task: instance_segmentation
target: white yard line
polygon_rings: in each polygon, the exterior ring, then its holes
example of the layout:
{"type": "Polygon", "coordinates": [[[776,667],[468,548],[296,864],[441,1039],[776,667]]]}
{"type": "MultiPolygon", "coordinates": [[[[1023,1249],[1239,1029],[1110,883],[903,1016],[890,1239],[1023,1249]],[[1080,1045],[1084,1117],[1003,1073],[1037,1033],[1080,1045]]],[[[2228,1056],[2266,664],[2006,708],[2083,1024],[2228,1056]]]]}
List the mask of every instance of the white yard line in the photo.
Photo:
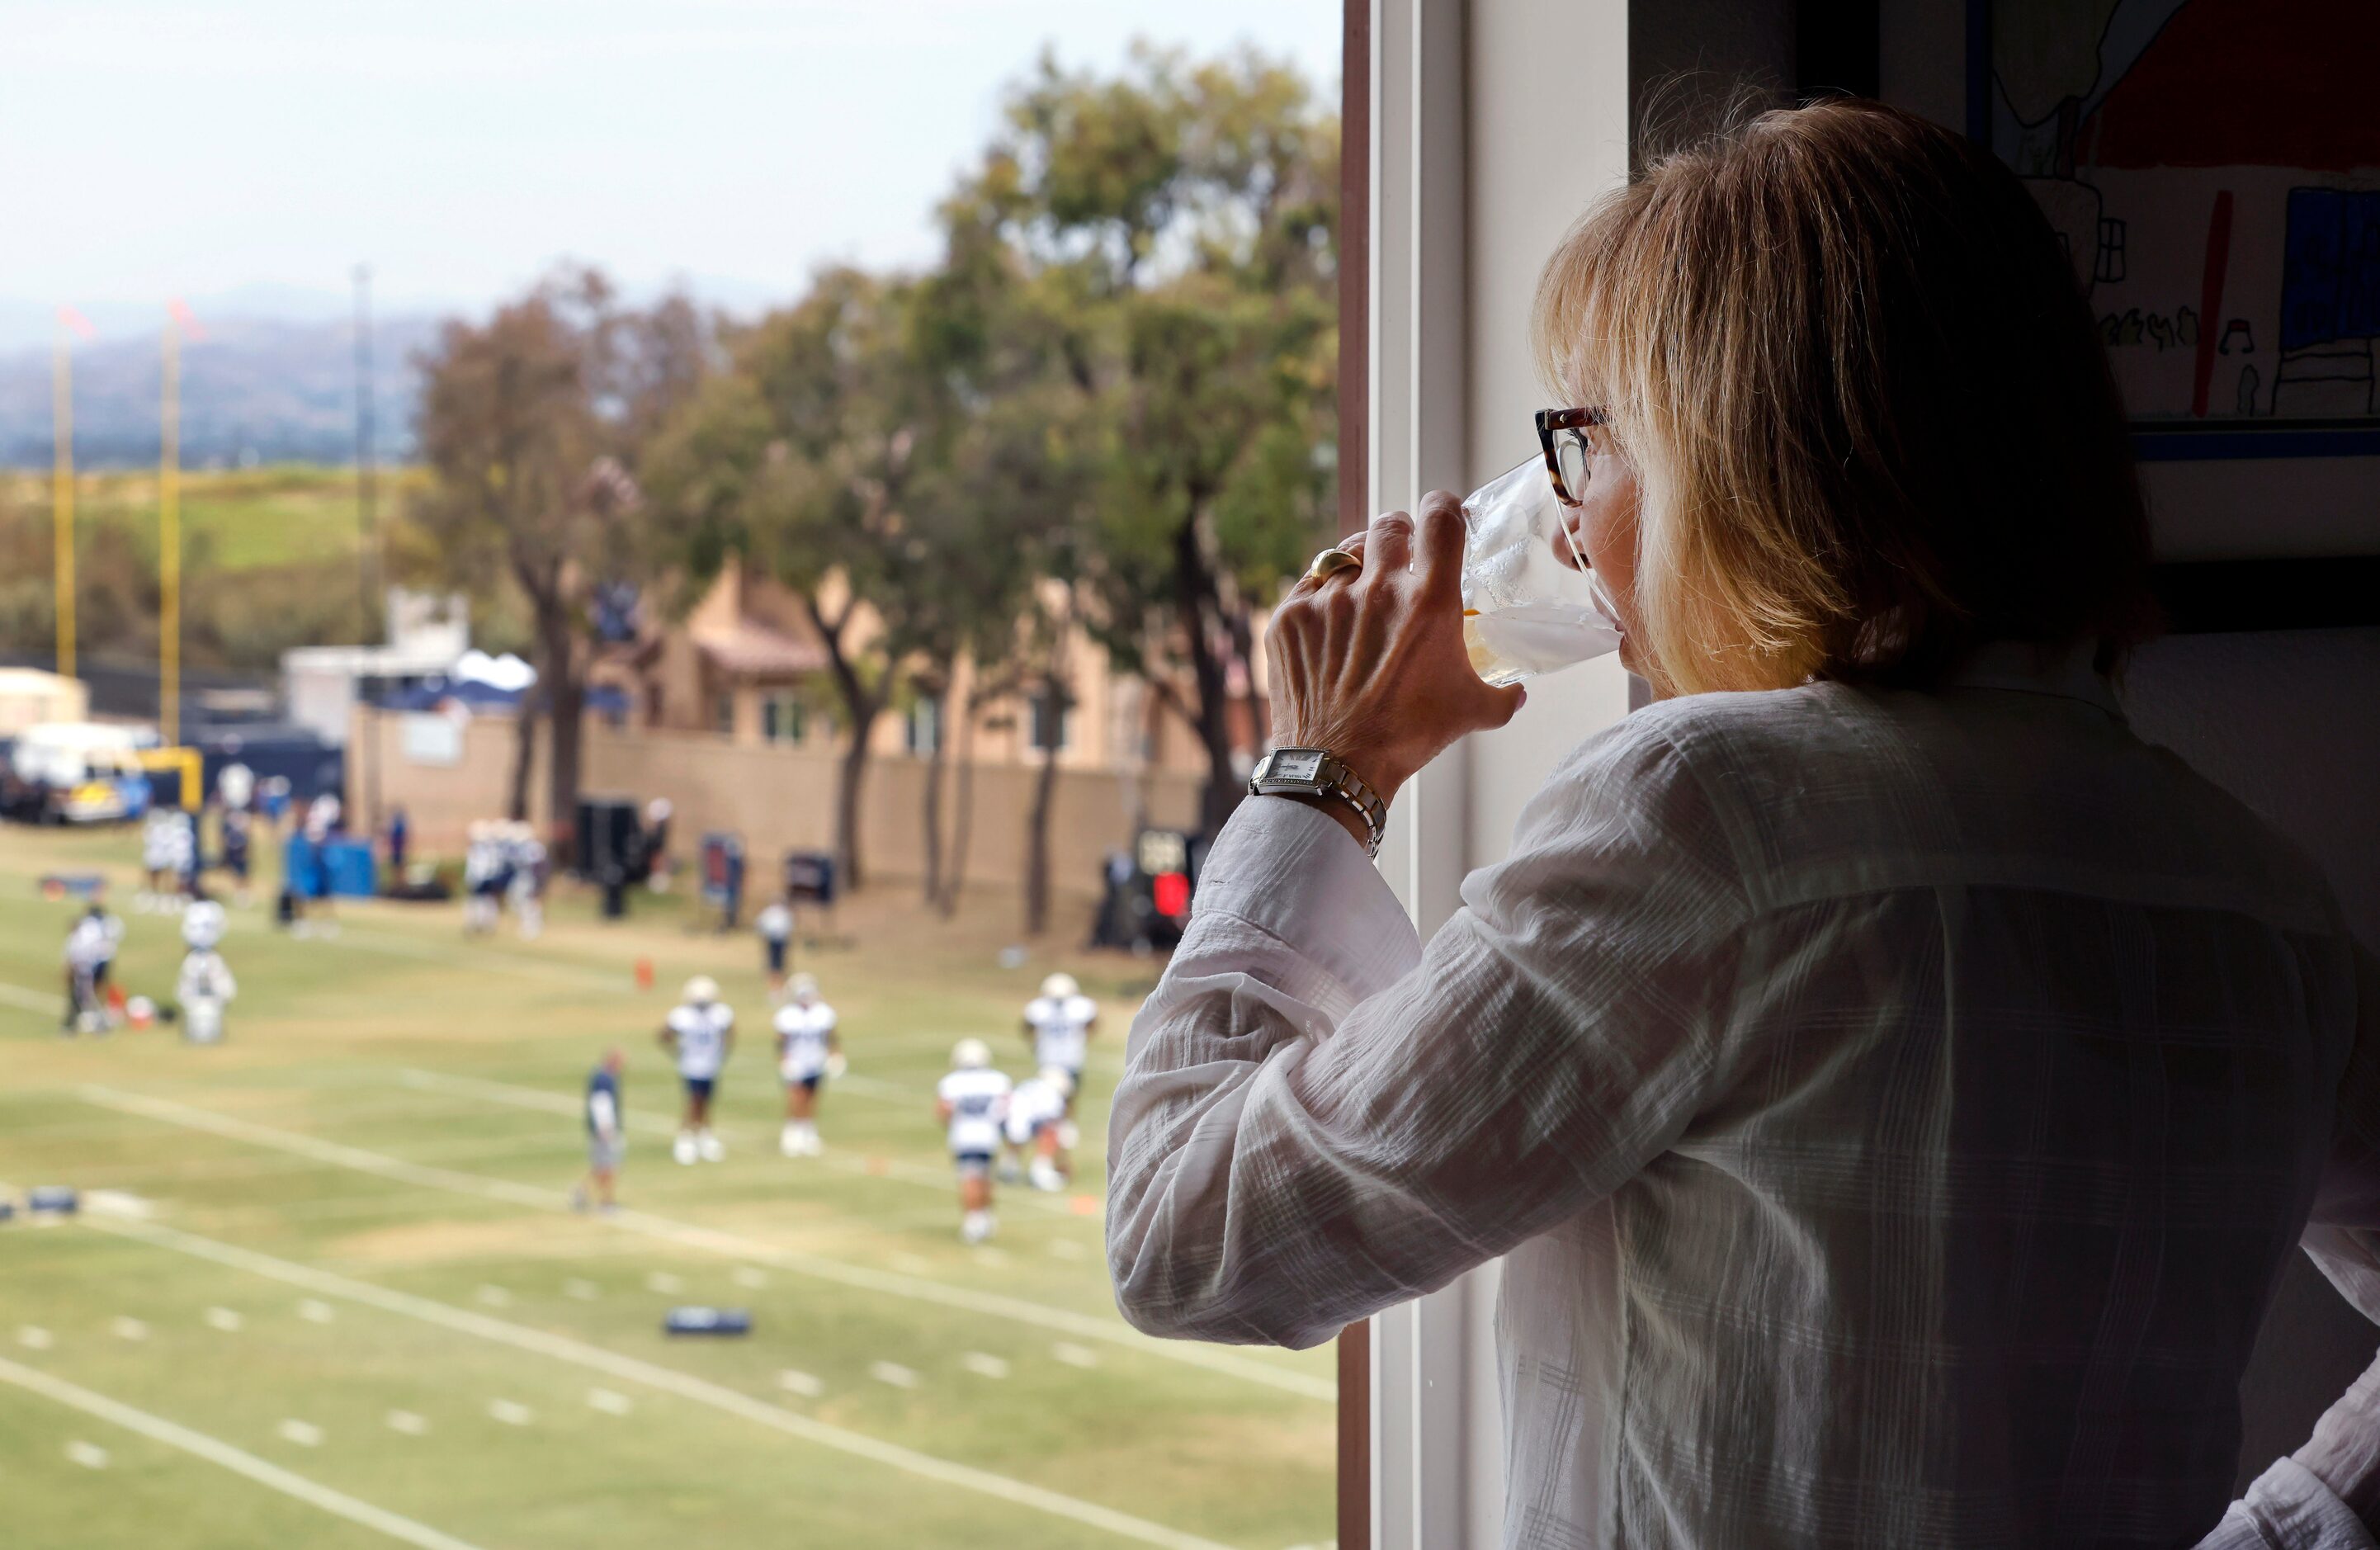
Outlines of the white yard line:
{"type": "MultiPolygon", "coordinates": [[[[514,1084],[407,1068],[399,1072],[399,1080],[418,1091],[442,1092],[532,1111],[577,1118],[583,1113],[580,1103],[564,1094],[514,1084]]],[[[821,1155],[799,1160],[799,1166],[820,1166],[853,1176],[884,1178],[930,1188],[946,1196],[953,1191],[953,1180],[949,1171],[880,1158],[873,1166],[868,1159],[849,1151],[831,1150],[821,1155]]],[[[631,1132],[674,1138],[678,1129],[676,1120],[657,1111],[630,1109],[625,1115],[631,1132]]],[[[1009,1198],[1052,1214],[1071,1217],[1075,1214],[1065,1200],[1012,1190],[1009,1198]]],[[[832,1085],[846,1086],[853,1079],[845,1077],[832,1085]]]]}
{"type": "Polygon", "coordinates": [[[205,1460],[326,1512],[424,1550],[478,1550],[467,1542],[313,1482],[222,1441],[39,1371],[0,1359],[0,1380],[205,1460]]]}
{"type": "Polygon", "coordinates": [[[0,1003],[55,1018],[62,1016],[66,1005],[63,988],[55,993],[43,994],[12,984],[0,983],[0,1003]]]}
{"type": "Polygon", "coordinates": [[[909,1473],[1172,1550],[1224,1550],[1215,1544],[1122,1512],[824,1422],[685,1373],[564,1336],[147,1222],[91,1220],[87,1227],[276,1280],[322,1295],[334,1296],[581,1367],[687,1399],[797,1437],[909,1473]]]}
{"type": "Polygon", "coordinates": [[[317,947],[353,947],[397,958],[582,985],[590,989],[609,989],[626,995],[635,994],[632,971],[625,968],[614,973],[577,965],[525,957],[463,944],[443,944],[369,928],[359,929],[343,922],[338,937],[315,939],[317,947]]]}
{"type": "MultiPolygon", "coordinates": [[[[841,1262],[736,1234],[625,1209],[594,1220],[652,1239],[735,1259],[759,1262],[846,1287],[1009,1319],[1081,1338],[1095,1340],[1326,1402],[1336,1399],[1335,1384],[1196,1343],[1161,1341],[1113,1322],[1016,1298],[841,1262]]],[[[349,1169],[428,1188],[554,1213],[571,1211],[565,1192],[421,1165],[306,1135],[265,1127],[176,1102],[95,1085],[76,1089],[82,1101],[105,1108],[328,1162],[349,1169]]]]}

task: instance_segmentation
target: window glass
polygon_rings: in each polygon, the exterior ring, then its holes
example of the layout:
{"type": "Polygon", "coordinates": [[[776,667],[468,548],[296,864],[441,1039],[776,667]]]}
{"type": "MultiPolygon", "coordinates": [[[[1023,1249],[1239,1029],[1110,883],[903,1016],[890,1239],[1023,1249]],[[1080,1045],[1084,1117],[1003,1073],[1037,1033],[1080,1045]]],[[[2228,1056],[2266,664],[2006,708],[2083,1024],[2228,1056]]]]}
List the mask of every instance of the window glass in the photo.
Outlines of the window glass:
{"type": "Polygon", "coordinates": [[[0,660],[68,666],[8,681],[20,735],[0,818],[0,1017],[20,1019],[0,1068],[0,1550],[188,1544],[343,1545],[383,1538],[508,1550],[634,1550],[679,1538],[739,1546],[1318,1546],[1330,1540],[1337,1388],[1331,1354],[1149,1340],[1121,1317],[1103,1254],[1106,1135],[1128,1026],[1181,932],[1208,778],[1262,751],[1250,653],[1288,563],[1323,543],[1334,495],[1342,6],[978,0],[928,6],[312,6],[217,0],[204,28],[8,28],[0,97],[62,126],[30,208],[72,243],[12,243],[0,291],[88,308],[1,310],[0,370],[0,660]],[[167,823],[176,778],[133,744],[132,721],[245,773],[249,825],[212,785],[199,844],[167,823]],[[224,219],[124,223],[132,165],[224,219]],[[26,1235],[33,1186],[81,1188],[80,1226],[26,1235]],[[316,185],[315,165],[361,169],[374,219],[357,226],[316,185]],[[338,832],[284,856],[282,839],[336,790],[338,832]],[[225,906],[219,966],[195,953],[200,895],[225,906]],[[528,77],[500,66],[560,29],[528,77]]]}
{"type": "Polygon", "coordinates": [[[1030,746],[1037,751],[1063,751],[1071,746],[1074,714],[1074,707],[1062,705],[1054,695],[1045,691],[1035,695],[1030,702],[1030,746]]]}

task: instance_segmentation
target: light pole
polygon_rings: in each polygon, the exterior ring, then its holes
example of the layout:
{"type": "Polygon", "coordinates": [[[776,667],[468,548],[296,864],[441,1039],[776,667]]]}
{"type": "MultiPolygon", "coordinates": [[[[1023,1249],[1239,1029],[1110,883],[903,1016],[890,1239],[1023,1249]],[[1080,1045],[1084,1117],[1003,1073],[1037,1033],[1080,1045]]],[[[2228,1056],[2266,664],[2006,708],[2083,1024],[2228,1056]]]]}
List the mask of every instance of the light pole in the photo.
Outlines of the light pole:
{"type": "MultiPolygon", "coordinates": [[[[352,270],[355,291],[355,353],[358,547],[358,645],[368,647],[372,597],[379,570],[376,515],[376,476],[371,371],[372,343],[370,306],[370,267],[360,262],[352,270]]],[[[352,717],[350,727],[362,727],[361,747],[353,749],[361,760],[361,806],[368,844],[377,839],[381,822],[379,760],[381,720],[376,705],[370,717],[352,717]]],[[[350,735],[351,748],[358,740],[350,735]]]]}
{"type": "Polygon", "coordinates": [[[159,730],[164,747],[179,746],[180,551],[178,386],[182,311],[180,302],[171,302],[162,337],[161,431],[159,511],[160,644],[159,730]]]}
{"type": "Polygon", "coordinates": [[[376,458],[369,264],[358,264],[353,270],[355,310],[354,368],[355,372],[358,546],[358,643],[365,645],[379,565],[376,515],[376,458]]]}
{"type": "Polygon", "coordinates": [[[57,314],[58,328],[54,351],[54,511],[55,670],[62,677],[72,678],[77,673],[76,646],[75,489],[73,439],[71,335],[91,337],[91,326],[75,309],[60,306],[57,314]]]}

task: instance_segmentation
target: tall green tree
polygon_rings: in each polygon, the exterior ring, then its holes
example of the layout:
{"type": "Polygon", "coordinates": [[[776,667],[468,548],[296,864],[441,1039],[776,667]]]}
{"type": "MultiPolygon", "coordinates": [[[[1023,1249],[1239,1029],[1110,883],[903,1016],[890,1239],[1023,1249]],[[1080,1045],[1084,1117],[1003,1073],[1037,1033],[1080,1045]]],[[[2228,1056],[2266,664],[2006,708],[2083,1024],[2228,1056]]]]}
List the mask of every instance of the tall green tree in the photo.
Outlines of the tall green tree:
{"type": "MultiPolygon", "coordinates": [[[[969,549],[951,568],[970,579],[963,597],[951,599],[961,653],[974,666],[961,735],[992,702],[1022,699],[1052,729],[1075,700],[1068,654],[1083,609],[1084,554],[1113,434],[1099,395],[1084,391],[1075,369],[1078,335],[1049,287],[1038,286],[982,199],[965,190],[945,209],[949,243],[942,263],[917,285],[912,332],[945,397],[945,452],[934,463],[939,505],[965,514],[969,549]]],[[[1059,751],[1053,739],[1044,739],[1026,827],[1023,906],[1027,935],[1046,930],[1050,910],[1050,832],[1059,751]]],[[[972,760],[961,759],[958,812],[942,909],[953,908],[971,828],[972,760]]]]}
{"type": "Polygon", "coordinates": [[[1094,495],[1085,506],[1077,547],[1084,621],[1121,669],[1140,676],[1198,738],[1208,766],[1202,820],[1215,827],[1237,802],[1243,775],[1233,713],[1252,740],[1262,738],[1264,708],[1254,690],[1253,609],[1274,593],[1328,527],[1334,469],[1336,122],[1295,69],[1248,51],[1205,65],[1146,47],[1114,78],[1063,71],[1048,58],[1008,103],[1005,131],[947,209],[956,253],[967,233],[989,233],[1008,254],[1014,286],[1002,314],[1007,326],[1047,337],[1047,360],[1103,425],[1094,495]]]}
{"type": "Polygon", "coordinates": [[[512,796],[515,815],[525,814],[533,716],[540,711],[549,726],[549,812],[558,830],[572,820],[579,789],[586,669],[592,652],[591,601],[596,585],[639,575],[651,553],[639,515],[638,461],[660,425],[695,392],[708,367],[708,326],[684,297],[673,297],[650,309],[630,309],[599,271],[565,268],[497,311],[484,324],[453,320],[419,361],[425,383],[417,426],[423,459],[434,477],[409,509],[427,578],[485,597],[507,584],[527,603],[539,681],[534,701],[524,703],[512,796]]]}
{"type": "Polygon", "coordinates": [[[939,567],[930,524],[922,525],[912,503],[923,471],[941,448],[941,388],[920,366],[907,325],[912,286],[842,267],[822,273],[801,300],[728,337],[731,368],[710,381],[656,438],[646,480],[658,524],[688,573],[701,580],[737,553],[795,592],[824,651],[844,744],[837,782],[835,843],[839,873],[854,887],[866,882],[858,826],[871,732],[901,693],[904,671],[919,645],[909,600],[917,590],[964,584],[939,567]]]}

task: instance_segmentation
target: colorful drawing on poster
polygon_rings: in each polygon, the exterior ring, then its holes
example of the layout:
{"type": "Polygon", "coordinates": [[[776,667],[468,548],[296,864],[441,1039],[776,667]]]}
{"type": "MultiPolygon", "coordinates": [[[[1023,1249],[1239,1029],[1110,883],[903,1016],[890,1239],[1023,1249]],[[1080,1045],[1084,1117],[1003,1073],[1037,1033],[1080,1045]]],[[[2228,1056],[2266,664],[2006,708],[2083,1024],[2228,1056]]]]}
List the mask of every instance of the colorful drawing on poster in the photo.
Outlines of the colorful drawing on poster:
{"type": "Polygon", "coordinates": [[[1972,126],[1987,129],[1993,150],[2026,181],[2065,244],[2096,314],[2145,458],[2380,455],[2380,99],[2371,63],[2380,57],[2380,5],[2372,0],[1970,0],[1970,39],[1989,40],[1989,70],[1972,72],[1972,126]]]}

